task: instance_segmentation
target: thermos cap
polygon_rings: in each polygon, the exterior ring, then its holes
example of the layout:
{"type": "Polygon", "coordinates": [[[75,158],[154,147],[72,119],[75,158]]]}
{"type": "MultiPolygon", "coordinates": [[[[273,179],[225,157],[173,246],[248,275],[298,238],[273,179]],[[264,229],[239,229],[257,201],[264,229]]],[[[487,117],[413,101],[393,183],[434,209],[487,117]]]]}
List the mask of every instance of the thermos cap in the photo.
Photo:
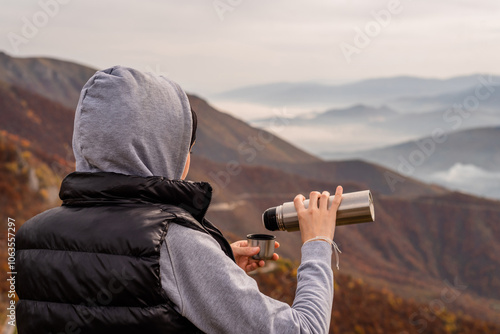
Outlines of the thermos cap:
{"type": "Polygon", "coordinates": [[[264,225],[266,229],[271,231],[275,231],[279,229],[278,224],[278,222],[276,214],[276,207],[275,207],[267,209],[264,213],[263,212],[262,218],[264,225]]]}

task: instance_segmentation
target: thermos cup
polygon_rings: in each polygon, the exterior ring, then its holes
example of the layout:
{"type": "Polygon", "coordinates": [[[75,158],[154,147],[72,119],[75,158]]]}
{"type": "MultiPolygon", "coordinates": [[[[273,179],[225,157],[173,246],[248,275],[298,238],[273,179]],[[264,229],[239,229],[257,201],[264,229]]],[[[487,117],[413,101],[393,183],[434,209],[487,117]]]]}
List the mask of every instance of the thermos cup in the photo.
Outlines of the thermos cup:
{"type": "MultiPolygon", "coordinates": [[[[368,222],[373,222],[375,218],[373,199],[369,190],[355,192],[343,194],[341,203],[337,211],[336,222],[337,226],[344,225],[368,222]]],[[[297,213],[293,202],[286,202],[279,206],[267,209],[262,216],[262,220],[265,228],[271,231],[299,231],[299,225],[297,213]]],[[[332,195],[329,200],[328,208],[333,202],[334,195],[332,195]]],[[[305,200],[303,205],[307,208],[309,204],[309,200],[305,200]]]]}
{"type": "Polygon", "coordinates": [[[272,259],[274,254],[275,246],[275,241],[276,237],[274,235],[262,234],[247,234],[248,247],[256,247],[256,246],[260,247],[259,253],[251,257],[254,259],[259,260],[272,259]]]}

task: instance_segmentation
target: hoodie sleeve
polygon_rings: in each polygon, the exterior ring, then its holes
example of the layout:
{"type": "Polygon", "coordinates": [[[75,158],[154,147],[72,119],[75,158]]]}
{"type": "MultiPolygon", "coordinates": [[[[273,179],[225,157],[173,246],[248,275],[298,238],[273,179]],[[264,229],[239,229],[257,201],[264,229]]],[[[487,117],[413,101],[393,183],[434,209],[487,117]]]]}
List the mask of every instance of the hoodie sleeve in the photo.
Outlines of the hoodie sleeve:
{"type": "Polygon", "coordinates": [[[177,311],[206,333],[309,333],[327,333],[329,329],[333,298],[333,273],[331,267],[332,251],[330,245],[324,242],[310,242],[302,247],[302,260],[299,268],[296,296],[292,306],[268,297],[260,292],[254,279],[249,276],[223,253],[218,244],[209,235],[172,223],[161,250],[160,259],[162,287],[176,306],[177,311]]]}

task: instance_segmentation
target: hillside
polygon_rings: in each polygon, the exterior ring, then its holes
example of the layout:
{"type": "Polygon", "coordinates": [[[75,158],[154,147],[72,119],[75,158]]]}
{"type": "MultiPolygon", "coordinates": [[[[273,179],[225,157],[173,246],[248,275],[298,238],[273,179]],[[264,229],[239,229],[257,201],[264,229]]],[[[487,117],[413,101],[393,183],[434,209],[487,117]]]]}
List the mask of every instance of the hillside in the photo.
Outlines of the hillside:
{"type": "Polygon", "coordinates": [[[95,73],[94,69],[70,62],[47,58],[18,58],[12,57],[0,51],[0,81],[15,85],[56,101],[69,108],[73,109],[76,107],[81,89],[87,80],[95,73]]]}
{"type": "Polygon", "coordinates": [[[28,219],[42,211],[59,204],[58,195],[61,178],[49,165],[40,160],[30,152],[25,140],[20,140],[0,131],[0,211],[2,215],[1,228],[4,232],[0,234],[0,281],[0,304],[2,308],[0,315],[5,316],[9,288],[7,279],[11,271],[8,266],[7,235],[7,221],[14,221],[16,230],[28,219]]]}
{"type": "Polygon", "coordinates": [[[496,126],[459,131],[450,133],[437,141],[431,137],[424,137],[417,140],[378,149],[331,155],[339,159],[360,159],[383,166],[390,169],[403,171],[426,183],[435,183],[452,189],[490,198],[500,199],[500,149],[498,145],[500,138],[500,127],[496,126]],[[426,157],[417,165],[409,163],[418,154],[426,157]]]}
{"type": "Polygon", "coordinates": [[[24,141],[24,145],[31,150],[36,152],[38,157],[42,158],[47,163],[68,161],[73,159],[71,144],[73,128],[74,112],[58,103],[24,89],[17,86],[0,82],[0,130],[24,141]]]}
{"type": "MultiPolygon", "coordinates": [[[[430,303],[422,303],[402,298],[387,289],[376,288],[362,279],[345,274],[344,268],[335,274],[335,299],[331,322],[330,333],[407,333],[447,333],[457,331],[461,333],[498,333],[500,326],[490,322],[479,320],[468,313],[466,308],[450,311],[447,304],[442,308],[429,308],[430,303]]],[[[38,161],[20,147],[21,143],[11,141],[0,135],[0,166],[3,166],[0,175],[0,186],[3,194],[8,194],[17,204],[15,209],[10,205],[6,206],[11,211],[5,211],[4,202],[0,207],[9,217],[15,217],[18,228],[24,220],[40,211],[58,204],[50,201],[47,196],[61,180],[52,174],[45,164],[38,161]]],[[[291,303],[294,297],[297,278],[296,273],[297,264],[287,260],[280,260],[272,272],[256,272],[252,275],[257,281],[262,292],[286,303],[291,303]]],[[[5,286],[1,284],[2,302],[7,294],[5,286]]],[[[342,268],[349,261],[343,254],[341,264],[342,268]]],[[[439,291],[431,295],[438,301],[441,297],[439,291]]],[[[5,282],[7,269],[5,267],[1,276],[5,282]]],[[[2,241],[2,249],[7,244],[2,241]]],[[[1,254],[8,254],[4,249],[1,254]]],[[[7,264],[5,258],[2,263],[7,264]]]]}
{"type": "MultiPolygon", "coordinates": [[[[39,117],[66,118],[62,123],[72,119],[81,89],[87,80],[94,74],[96,70],[80,65],[55,59],[39,58],[13,58],[0,51],[0,93],[3,97],[0,106],[6,113],[2,113],[1,118],[14,117],[11,122],[5,122],[4,130],[30,140],[34,138],[40,138],[40,130],[33,132],[33,122],[45,122],[39,117]],[[46,104],[41,109],[50,111],[50,115],[33,115],[33,105],[37,103],[46,104]],[[69,109],[63,112],[60,105],[54,104],[55,100],[69,109]],[[8,104],[14,104],[14,108],[2,108],[8,104]],[[27,96],[21,100],[20,95],[27,96]],[[29,126],[20,126],[25,123],[29,126]]],[[[229,161],[234,160],[247,164],[271,164],[278,161],[285,162],[299,161],[304,162],[320,161],[319,159],[300,150],[270,133],[250,127],[245,123],[229,115],[217,111],[205,101],[194,95],[189,96],[192,107],[197,111],[203,112],[208,116],[201,119],[198,134],[198,146],[200,154],[206,156],[215,161],[229,161]],[[204,140],[211,137],[210,141],[204,140]],[[262,153],[264,146],[266,150],[262,153]]],[[[68,128],[48,121],[48,125],[54,125],[63,132],[49,130],[55,141],[67,143],[68,128]]],[[[279,116],[270,123],[277,127],[281,126],[279,116]]],[[[58,155],[66,155],[67,149],[63,152],[59,151],[58,155]]],[[[56,144],[49,146],[60,148],[56,144]]]]}
{"type": "MultiPolygon", "coordinates": [[[[335,275],[335,296],[329,333],[362,333],[366,334],[393,333],[405,333],[409,334],[428,333],[458,333],[462,334],[471,333],[498,333],[500,329],[499,325],[475,319],[463,311],[452,312],[447,308],[440,294],[436,294],[433,304],[419,303],[413,300],[403,299],[386,289],[376,289],[362,279],[346,275],[340,272],[335,275]]],[[[266,294],[290,304],[292,303],[297,279],[296,274],[296,265],[286,261],[279,261],[277,269],[270,273],[257,273],[253,275],[266,294]]],[[[446,300],[452,300],[459,297],[459,293],[454,294],[449,290],[445,290],[446,300]]]]}
{"type": "Polygon", "coordinates": [[[437,195],[449,192],[446,189],[435,185],[430,185],[405,176],[378,165],[363,161],[354,159],[345,161],[327,161],[308,163],[299,163],[290,165],[284,164],[279,165],[280,169],[293,173],[301,175],[308,175],[308,178],[320,181],[335,183],[341,180],[351,180],[363,184],[368,188],[384,195],[394,196],[408,198],[424,195],[437,195]]]}
{"type": "MultiPolygon", "coordinates": [[[[471,315],[493,319],[494,315],[492,308],[500,297],[495,291],[500,291],[498,259],[494,255],[500,247],[497,241],[500,236],[500,231],[494,222],[500,221],[500,202],[487,201],[473,197],[445,191],[441,188],[429,189],[427,194],[400,196],[382,195],[367,183],[359,180],[349,182],[347,178],[327,181],[315,180],[300,174],[285,173],[278,169],[259,166],[242,166],[240,174],[229,177],[223,188],[211,179],[210,171],[223,170],[224,165],[193,157],[192,167],[189,178],[207,180],[215,184],[215,194],[212,208],[207,216],[223,229],[241,236],[251,233],[265,232],[261,222],[261,214],[266,208],[292,200],[297,193],[307,194],[312,189],[334,189],[337,184],[342,184],[347,192],[372,188],[376,210],[376,222],[337,228],[336,239],[343,252],[341,259],[341,271],[363,279],[380,288],[387,287],[403,296],[424,302],[443,289],[444,282],[458,279],[468,285],[462,298],[448,307],[455,310],[464,309],[471,315]]],[[[281,244],[280,252],[283,256],[299,260],[300,235],[296,233],[274,232],[281,244]]],[[[421,189],[425,189],[425,184],[420,184],[421,189]]],[[[345,168],[354,172],[354,168],[345,168]]]]}
{"type": "MultiPolygon", "coordinates": [[[[189,95],[190,105],[200,115],[197,136],[197,142],[194,148],[195,154],[209,159],[216,162],[225,162],[234,161],[242,164],[259,165],[272,165],[278,162],[287,163],[304,162],[316,162],[321,160],[305,152],[276,136],[266,131],[254,128],[242,121],[215,109],[204,100],[194,95],[189,95]]],[[[277,116],[270,119],[268,124],[278,130],[284,127],[283,120],[277,116]]]]}
{"type": "MultiPolygon", "coordinates": [[[[439,151],[439,154],[432,154],[427,158],[425,164],[420,165],[416,172],[422,175],[439,171],[447,170],[457,162],[465,164],[472,164],[490,171],[500,171],[500,150],[498,143],[500,136],[500,127],[488,127],[459,131],[448,134],[445,141],[441,143],[435,143],[439,151]]],[[[359,158],[393,169],[401,162],[396,158],[400,156],[408,157],[413,150],[421,150],[418,144],[433,142],[432,137],[424,137],[417,140],[405,142],[400,144],[373,150],[362,151],[345,154],[343,158],[359,158]]]]}

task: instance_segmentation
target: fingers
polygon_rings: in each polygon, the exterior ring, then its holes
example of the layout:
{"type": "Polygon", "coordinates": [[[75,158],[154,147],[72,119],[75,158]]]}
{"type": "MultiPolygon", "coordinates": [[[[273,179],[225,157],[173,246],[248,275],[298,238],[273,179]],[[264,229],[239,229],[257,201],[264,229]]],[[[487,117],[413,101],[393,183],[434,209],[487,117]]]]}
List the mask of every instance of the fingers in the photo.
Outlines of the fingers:
{"type": "MultiPolygon", "coordinates": [[[[317,191],[311,191],[309,198],[309,207],[316,208],[328,209],[328,206],[330,194],[327,190],[320,193],[317,191]]],[[[342,186],[338,186],[336,189],[335,195],[332,206],[334,206],[335,212],[337,209],[341,202],[343,190],[342,186]]],[[[298,212],[305,209],[304,202],[306,198],[302,194],[298,194],[294,199],[295,208],[298,212]]]]}
{"type": "Polygon", "coordinates": [[[265,265],[265,261],[263,260],[251,260],[246,266],[245,270],[247,273],[256,269],[260,267],[264,267],[265,265]]]}
{"type": "Polygon", "coordinates": [[[319,206],[320,210],[327,210],[328,206],[328,205],[330,194],[328,191],[323,191],[319,199],[319,206]]]}
{"type": "Polygon", "coordinates": [[[231,244],[231,246],[240,247],[247,247],[248,245],[248,241],[246,240],[240,240],[238,241],[237,241],[231,244]]]}
{"type": "Polygon", "coordinates": [[[327,190],[321,193],[314,191],[310,193],[309,204],[307,211],[304,207],[302,202],[304,198],[300,195],[296,196],[295,203],[297,211],[301,235],[302,241],[304,242],[317,236],[325,236],[332,239],[334,235],[336,223],[336,216],[338,208],[342,199],[343,188],[340,185],[336,190],[335,195],[332,199],[332,204],[329,208],[330,194],[327,190]]]}
{"type": "MultiPolygon", "coordinates": [[[[266,263],[264,260],[254,260],[257,262],[254,262],[250,265],[252,265],[254,270],[255,269],[258,267],[264,267],[266,263]]],[[[276,261],[279,259],[279,255],[276,253],[274,253],[272,258],[269,260],[276,261]]]]}
{"type": "Polygon", "coordinates": [[[313,191],[310,193],[309,202],[309,208],[318,208],[318,200],[321,195],[318,191],[313,191]]]}
{"type": "Polygon", "coordinates": [[[333,211],[337,211],[342,199],[343,187],[341,186],[337,186],[334,198],[330,209],[333,211]]]}
{"type": "Polygon", "coordinates": [[[339,185],[340,186],[337,186],[335,195],[341,197],[343,192],[343,187],[339,185]]]}
{"type": "Polygon", "coordinates": [[[250,257],[259,253],[260,249],[260,247],[256,246],[258,247],[241,247],[233,248],[233,253],[234,251],[235,255],[242,256],[246,256],[250,257]]]}
{"type": "Polygon", "coordinates": [[[258,263],[254,262],[255,263],[248,264],[245,269],[245,270],[247,273],[254,270],[259,266],[258,263]]]}
{"type": "Polygon", "coordinates": [[[305,197],[301,194],[297,194],[299,195],[296,195],[293,202],[296,210],[298,212],[305,210],[305,207],[303,202],[305,201],[305,197]]]}

